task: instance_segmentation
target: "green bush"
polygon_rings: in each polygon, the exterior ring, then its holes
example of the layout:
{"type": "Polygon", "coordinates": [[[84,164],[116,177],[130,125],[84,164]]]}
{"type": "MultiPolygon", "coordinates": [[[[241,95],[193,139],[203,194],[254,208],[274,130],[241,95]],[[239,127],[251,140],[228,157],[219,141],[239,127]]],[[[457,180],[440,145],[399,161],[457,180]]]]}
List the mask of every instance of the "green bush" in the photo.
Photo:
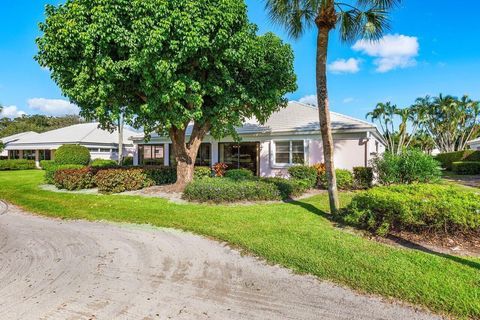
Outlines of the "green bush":
{"type": "Polygon", "coordinates": [[[291,178],[299,180],[308,181],[310,186],[311,187],[312,187],[316,186],[318,177],[318,172],[316,168],[314,167],[303,165],[296,165],[296,166],[289,167],[288,172],[291,178]]]}
{"type": "MultiPolygon", "coordinates": [[[[336,169],[335,172],[336,173],[337,185],[338,189],[343,190],[349,190],[353,189],[354,186],[354,182],[353,175],[350,171],[343,169],[336,169]]],[[[318,177],[319,188],[320,187],[324,189],[327,189],[328,186],[328,182],[326,173],[323,174],[318,177]]]]}
{"type": "Polygon", "coordinates": [[[27,170],[36,169],[35,160],[18,159],[14,159],[10,160],[0,160],[0,171],[13,170],[27,170]]]}
{"type": "Polygon", "coordinates": [[[280,193],[274,184],[261,181],[249,180],[240,180],[236,181],[228,178],[213,178],[211,179],[203,179],[195,180],[187,185],[183,195],[184,199],[191,201],[220,203],[242,201],[257,201],[278,200],[282,199],[280,193]]]}
{"type": "Polygon", "coordinates": [[[353,170],[354,184],[355,188],[362,189],[367,189],[372,187],[373,183],[374,174],[373,173],[373,168],[369,167],[354,167],[353,170]]]}
{"type": "Polygon", "coordinates": [[[54,178],[56,171],[60,170],[75,169],[80,169],[85,167],[81,165],[59,165],[54,163],[50,163],[46,166],[45,171],[45,183],[49,184],[53,184],[55,183],[54,178]]]}
{"type": "Polygon", "coordinates": [[[90,165],[91,167],[100,168],[111,168],[118,167],[118,165],[117,161],[111,160],[98,159],[94,159],[91,163],[90,165]]]}
{"type": "Polygon", "coordinates": [[[473,175],[480,174],[480,161],[462,161],[460,162],[453,162],[452,165],[452,171],[458,174],[463,175],[473,175]]]}
{"type": "Polygon", "coordinates": [[[145,170],[141,168],[124,168],[122,169],[109,169],[99,170],[94,177],[94,181],[98,188],[99,192],[104,193],[119,193],[127,191],[139,190],[151,186],[155,184],[154,180],[150,179],[145,170]]]}
{"type": "Polygon", "coordinates": [[[41,159],[40,164],[41,169],[46,170],[50,167],[53,166],[54,166],[57,164],[53,161],[55,160],[42,160],[41,159]]]}
{"type": "Polygon", "coordinates": [[[79,169],[65,169],[57,170],[54,175],[54,183],[57,188],[62,189],[70,190],[71,191],[76,190],[87,189],[95,187],[94,178],[94,173],[90,167],[86,167],[79,169]]]}
{"type": "Polygon", "coordinates": [[[129,156],[125,157],[123,157],[122,162],[122,166],[133,166],[133,157],[129,156]]]}
{"type": "Polygon", "coordinates": [[[206,166],[195,166],[194,171],[194,179],[201,179],[205,178],[212,177],[212,170],[210,167],[206,166]]]}
{"type": "Polygon", "coordinates": [[[287,200],[293,197],[301,196],[301,195],[311,188],[310,181],[306,180],[291,179],[277,178],[261,178],[261,181],[268,183],[274,184],[280,193],[283,200],[287,200]]]}
{"type": "Polygon", "coordinates": [[[381,156],[376,158],[372,162],[372,166],[380,184],[386,185],[395,184],[427,183],[438,181],[441,175],[441,170],[438,162],[431,156],[426,154],[419,150],[412,149],[405,151],[399,155],[397,155],[387,152],[381,156]]]}
{"type": "Polygon", "coordinates": [[[55,153],[55,163],[61,165],[67,165],[71,164],[87,166],[90,162],[90,153],[87,147],[77,145],[63,145],[57,149],[55,153]]]}
{"type": "Polygon", "coordinates": [[[439,154],[434,158],[441,163],[441,166],[447,170],[451,171],[452,169],[452,165],[454,162],[469,161],[480,161],[480,151],[469,150],[466,150],[462,151],[443,153],[439,154]]]}
{"type": "Polygon", "coordinates": [[[378,187],[356,194],[353,198],[351,203],[344,212],[345,221],[370,230],[382,235],[386,235],[391,230],[399,231],[404,230],[416,232],[433,231],[439,233],[474,232],[480,232],[480,195],[455,186],[447,185],[415,184],[413,185],[400,185],[384,187],[378,187]]]}
{"type": "Polygon", "coordinates": [[[160,166],[158,167],[144,167],[144,171],[147,177],[154,182],[155,185],[163,185],[172,184],[176,182],[177,176],[176,168],[174,167],[168,167],[160,166]]]}
{"type": "Polygon", "coordinates": [[[225,176],[227,178],[229,178],[235,180],[248,180],[253,178],[254,176],[253,172],[247,169],[243,168],[239,169],[234,169],[226,171],[225,176]]]}

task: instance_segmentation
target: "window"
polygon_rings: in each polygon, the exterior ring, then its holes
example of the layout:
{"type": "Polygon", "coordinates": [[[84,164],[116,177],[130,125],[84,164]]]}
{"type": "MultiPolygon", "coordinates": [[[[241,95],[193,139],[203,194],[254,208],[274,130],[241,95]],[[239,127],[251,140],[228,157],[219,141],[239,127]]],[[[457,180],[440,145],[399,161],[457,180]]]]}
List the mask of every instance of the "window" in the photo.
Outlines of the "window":
{"type": "Polygon", "coordinates": [[[111,149],[105,148],[101,148],[100,147],[99,152],[104,153],[110,153],[111,151],[111,149]]]}
{"type": "Polygon", "coordinates": [[[39,153],[39,160],[51,160],[51,151],[49,150],[40,150],[39,153]]]}
{"type": "Polygon", "coordinates": [[[275,141],[275,147],[274,162],[275,164],[284,165],[303,164],[305,161],[305,148],[303,140],[299,140],[295,141],[275,141]]]}
{"type": "Polygon", "coordinates": [[[10,150],[8,151],[9,155],[8,154],[9,159],[19,159],[20,157],[20,151],[18,150],[10,150]]]}
{"type": "Polygon", "coordinates": [[[242,142],[240,143],[219,143],[219,162],[227,163],[228,169],[226,170],[243,168],[251,171],[258,176],[259,168],[259,156],[260,144],[257,142],[242,142]]]}
{"type": "MultiPolygon", "coordinates": [[[[209,166],[209,168],[212,164],[211,157],[212,152],[211,149],[211,144],[209,143],[201,143],[201,144],[198,151],[196,160],[195,161],[195,166],[209,166]]],[[[173,144],[169,144],[169,165],[171,166],[175,166],[176,161],[175,160],[175,156],[173,148],[173,144]]]]}
{"type": "Polygon", "coordinates": [[[24,150],[23,153],[23,159],[31,160],[35,160],[36,156],[35,158],[35,152],[36,154],[35,150],[24,150]]]}
{"type": "Polygon", "coordinates": [[[142,165],[163,165],[164,163],[164,146],[163,144],[161,145],[139,145],[139,164],[142,165]]]}

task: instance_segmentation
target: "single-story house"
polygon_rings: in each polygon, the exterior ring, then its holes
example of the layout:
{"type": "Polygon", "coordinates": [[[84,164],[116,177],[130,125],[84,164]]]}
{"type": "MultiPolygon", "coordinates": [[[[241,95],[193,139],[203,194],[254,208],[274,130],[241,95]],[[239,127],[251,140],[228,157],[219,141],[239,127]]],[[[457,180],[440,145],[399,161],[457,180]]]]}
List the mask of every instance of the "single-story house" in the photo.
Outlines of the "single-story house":
{"type": "MultiPolygon", "coordinates": [[[[28,131],[28,132],[19,133],[14,135],[3,137],[0,138],[0,142],[5,146],[8,144],[18,140],[21,138],[25,138],[29,136],[39,135],[38,134],[38,133],[32,131],[28,131]]],[[[7,159],[8,157],[8,151],[4,148],[0,153],[0,159],[7,159]]]]}
{"type": "Polygon", "coordinates": [[[472,150],[476,150],[480,151],[480,138],[477,138],[477,139],[467,142],[467,143],[470,147],[472,150]]]}
{"type": "MultiPolygon", "coordinates": [[[[261,125],[256,121],[249,121],[237,130],[242,142],[236,142],[230,137],[219,140],[215,140],[212,136],[207,135],[200,147],[196,161],[196,165],[209,166],[219,162],[225,163],[231,168],[246,168],[263,177],[286,176],[289,167],[296,164],[314,164],[324,161],[318,117],[318,108],[293,101],[284,108],[273,114],[265,124],[261,125]]],[[[354,167],[361,166],[368,166],[370,160],[377,154],[385,152],[385,143],[376,126],[370,123],[337,113],[331,112],[331,121],[334,140],[334,159],[336,167],[350,170],[354,167]]],[[[135,147],[134,165],[156,164],[171,165],[174,161],[171,140],[166,136],[152,135],[150,140],[146,141],[143,135],[139,134],[131,137],[135,147]]],[[[187,133],[191,132],[192,126],[188,126],[187,133]]]]}
{"type": "MultiPolygon", "coordinates": [[[[105,159],[118,160],[118,131],[110,132],[99,128],[98,123],[82,123],[38,134],[26,134],[14,140],[5,142],[5,149],[9,159],[28,159],[35,160],[39,166],[39,160],[54,160],[55,150],[61,146],[67,144],[76,144],[84,146],[88,148],[92,159],[105,159]]],[[[128,138],[138,133],[124,129],[123,136],[123,156],[133,156],[134,150],[134,145],[128,138]]]]}

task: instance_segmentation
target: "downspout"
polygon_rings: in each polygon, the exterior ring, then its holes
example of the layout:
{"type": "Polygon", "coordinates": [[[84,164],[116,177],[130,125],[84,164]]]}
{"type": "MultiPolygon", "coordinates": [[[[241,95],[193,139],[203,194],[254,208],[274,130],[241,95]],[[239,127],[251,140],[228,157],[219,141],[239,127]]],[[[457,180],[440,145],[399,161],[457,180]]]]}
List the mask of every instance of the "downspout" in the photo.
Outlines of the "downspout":
{"type": "Polygon", "coordinates": [[[368,131],[366,136],[365,147],[365,159],[364,157],[365,163],[365,167],[368,167],[368,152],[369,152],[368,148],[369,142],[371,138],[371,133],[372,132],[368,131]]]}

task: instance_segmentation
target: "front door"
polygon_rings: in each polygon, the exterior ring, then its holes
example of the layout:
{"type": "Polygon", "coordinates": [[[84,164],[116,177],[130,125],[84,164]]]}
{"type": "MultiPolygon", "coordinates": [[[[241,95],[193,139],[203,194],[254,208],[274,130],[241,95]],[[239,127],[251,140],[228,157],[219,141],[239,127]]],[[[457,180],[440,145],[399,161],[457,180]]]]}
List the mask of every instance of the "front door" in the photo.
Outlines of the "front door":
{"type": "Polygon", "coordinates": [[[259,142],[243,142],[241,143],[219,143],[219,162],[227,163],[229,169],[235,169],[244,168],[252,171],[255,175],[259,175],[259,142]]]}

